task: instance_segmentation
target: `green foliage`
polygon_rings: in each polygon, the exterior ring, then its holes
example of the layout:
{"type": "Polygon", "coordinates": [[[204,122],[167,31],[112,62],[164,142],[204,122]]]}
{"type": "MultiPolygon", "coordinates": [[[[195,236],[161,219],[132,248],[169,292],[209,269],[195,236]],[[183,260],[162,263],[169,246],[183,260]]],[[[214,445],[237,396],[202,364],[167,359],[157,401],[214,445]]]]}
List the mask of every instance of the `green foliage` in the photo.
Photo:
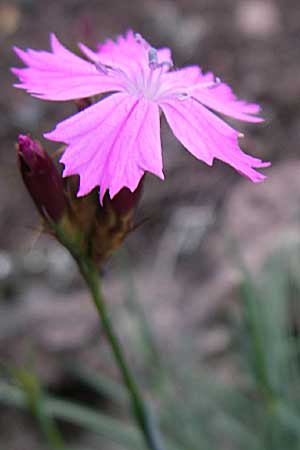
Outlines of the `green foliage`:
{"type": "MultiPolygon", "coordinates": [[[[137,431],[132,427],[112,418],[81,405],[52,397],[44,394],[44,412],[50,418],[54,418],[61,419],[67,422],[78,425],[87,430],[97,434],[118,444],[122,444],[122,448],[130,450],[142,450],[145,448],[141,437],[137,431]]],[[[0,402],[7,405],[16,406],[20,408],[24,408],[28,407],[26,394],[20,388],[2,381],[0,384],[0,402]]]]}
{"type": "Polygon", "coordinates": [[[169,396],[167,405],[162,401],[162,414],[169,433],[185,448],[192,450],[210,449],[248,450],[298,450],[300,446],[300,386],[299,319],[297,313],[300,273],[294,269],[299,266],[300,254],[298,247],[291,253],[291,249],[282,249],[269,258],[260,277],[255,279],[245,270],[240,288],[239,304],[241,309],[239,317],[232,325],[233,337],[233,348],[228,350],[228,359],[233,362],[237,372],[232,383],[217,383],[217,378],[211,369],[183,360],[174,371],[178,375],[179,367],[185,367],[180,385],[175,379],[173,392],[169,396]]]}
{"type": "MultiPolygon", "coordinates": [[[[134,286],[130,286],[130,301],[125,302],[124,314],[129,314],[137,323],[134,349],[140,349],[138,364],[140,372],[140,381],[156,406],[156,411],[169,450],[300,450],[300,358],[298,304],[300,289],[300,249],[276,252],[269,259],[259,277],[254,277],[245,270],[237,298],[239,313],[233,317],[229,311],[232,342],[224,358],[234,369],[232,380],[222,381],[210,363],[201,361],[193,348],[193,340],[186,337],[178,342],[176,355],[163,354],[159,355],[149,321],[135,297],[134,286]],[[185,351],[185,346],[189,346],[189,351],[185,351]]],[[[74,423],[90,432],[95,433],[118,444],[120,449],[141,450],[145,447],[139,432],[131,425],[116,417],[110,417],[91,408],[52,397],[42,391],[38,383],[24,383],[24,375],[16,386],[1,382],[0,387],[0,402],[24,408],[29,407],[34,414],[43,418],[36,417],[41,426],[46,424],[46,432],[53,430],[54,418],[74,423]]],[[[69,370],[82,383],[95,392],[95,396],[105,394],[115,406],[112,411],[120,411],[123,417],[128,408],[128,395],[121,384],[78,364],[74,363],[69,370]]],[[[26,375],[25,381],[35,379],[26,375]]]]}
{"type": "MultiPolygon", "coordinates": [[[[231,450],[298,450],[300,445],[300,361],[298,304],[300,291],[300,248],[294,247],[282,248],[271,255],[259,276],[253,277],[244,269],[238,297],[239,315],[231,320],[232,344],[225,357],[235,369],[234,378],[231,382],[222,382],[209,365],[199,361],[199,356],[193,348],[192,339],[184,338],[178,346],[175,359],[163,355],[164,364],[159,366],[165,375],[159,378],[160,383],[152,394],[159,397],[162,425],[167,435],[183,449],[196,450],[226,449],[231,450]],[[189,351],[182,347],[183,340],[190,347],[189,351]]],[[[151,367],[155,361],[150,359],[147,364],[151,367]]]]}

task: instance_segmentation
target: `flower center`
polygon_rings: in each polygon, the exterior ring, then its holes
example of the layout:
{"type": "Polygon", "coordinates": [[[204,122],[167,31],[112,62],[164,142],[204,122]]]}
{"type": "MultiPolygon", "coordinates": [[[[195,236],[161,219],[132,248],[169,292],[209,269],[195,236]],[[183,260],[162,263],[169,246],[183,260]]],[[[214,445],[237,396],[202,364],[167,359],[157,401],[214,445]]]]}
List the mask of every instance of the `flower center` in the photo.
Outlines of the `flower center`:
{"type": "Polygon", "coordinates": [[[144,54],[142,60],[138,63],[133,65],[128,76],[127,90],[130,95],[147,98],[146,99],[155,101],[162,82],[161,78],[165,70],[170,70],[173,66],[172,60],[159,62],[158,52],[155,48],[150,46],[142,37],[140,34],[135,34],[136,43],[140,44],[142,50],[144,54]]]}
{"type": "Polygon", "coordinates": [[[161,85],[162,81],[163,66],[157,66],[153,66],[151,67],[149,62],[149,66],[143,67],[134,68],[129,75],[127,80],[126,87],[127,92],[132,95],[145,98],[149,100],[155,100],[158,92],[161,85]]]}
{"type": "Polygon", "coordinates": [[[135,39],[137,44],[136,53],[136,57],[128,60],[125,64],[113,66],[105,64],[100,61],[96,62],[95,65],[98,71],[105,75],[116,77],[120,80],[121,85],[129,95],[135,96],[139,98],[145,98],[154,101],[157,99],[162,83],[162,74],[173,67],[172,61],[159,61],[159,55],[157,50],[149,45],[142,37],[140,34],[136,34],[135,39]]]}

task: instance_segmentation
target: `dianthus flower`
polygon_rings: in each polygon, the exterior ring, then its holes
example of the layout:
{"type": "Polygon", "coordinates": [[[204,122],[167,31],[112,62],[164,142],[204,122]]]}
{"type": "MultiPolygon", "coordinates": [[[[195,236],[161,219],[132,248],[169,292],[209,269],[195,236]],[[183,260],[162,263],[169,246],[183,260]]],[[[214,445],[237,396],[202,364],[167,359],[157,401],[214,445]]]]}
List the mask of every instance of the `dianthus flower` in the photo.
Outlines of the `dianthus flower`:
{"type": "Polygon", "coordinates": [[[238,100],[228,85],[215,78],[212,73],[203,74],[198,65],[174,70],[169,48],[154,49],[139,35],[130,31],[124,36],[119,36],[116,42],[108,40],[94,52],[82,44],[78,45],[88,60],[83,59],[66,49],[52,33],[51,38],[51,52],[15,48],[15,52],[28,67],[11,69],[20,80],[15,86],[26,90],[34,96],[46,100],[74,100],[101,94],[107,95],[80,112],[58,124],[54,130],[44,135],[48,139],[65,143],[67,147],[60,161],[65,165],[63,176],[78,174],[80,178],[79,196],[87,195],[95,186],[100,186],[100,202],[108,189],[111,199],[125,186],[134,192],[146,170],[164,180],[160,132],[160,112],[162,111],[175,136],[195,157],[212,166],[214,157],[228,164],[254,182],[260,182],[266,177],[254,169],[270,165],[242,152],[237,141],[241,134],[212,111],[243,121],[258,122],[263,120],[255,115],[259,112],[259,106],[238,100]]]}

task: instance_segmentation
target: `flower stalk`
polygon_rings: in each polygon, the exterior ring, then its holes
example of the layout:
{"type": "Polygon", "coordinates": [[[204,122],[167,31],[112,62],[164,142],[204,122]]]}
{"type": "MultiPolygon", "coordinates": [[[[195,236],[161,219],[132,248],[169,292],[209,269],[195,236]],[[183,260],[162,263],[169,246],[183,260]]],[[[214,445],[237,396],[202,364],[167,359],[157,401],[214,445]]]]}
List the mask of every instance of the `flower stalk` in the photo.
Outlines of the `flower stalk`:
{"type": "MultiPolygon", "coordinates": [[[[134,192],[124,187],[112,200],[106,195],[101,206],[94,197],[95,192],[81,199],[76,198],[77,181],[73,178],[69,178],[63,185],[62,179],[50,157],[38,141],[34,141],[28,136],[20,135],[17,148],[20,171],[25,184],[43,219],[45,230],[55,237],[71,254],[78,265],[80,271],[89,289],[104,331],[130,397],[134,416],[139,427],[143,434],[145,442],[150,450],[163,450],[160,438],[141,393],[127,362],[120,342],[114,330],[101,294],[99,278],[99,269],[108,258],[121,243],[132,228],[134,210],[141,193],[142,181],[134,192]]],[[[51,429],[47,428],[48,422],[43,421],[42,425],[46,435],[52,438],[51,429]]]]}
{"type": "Polygon", "coordinates": [[[76,262],[80,272],[90,292],[92,300],[97,310],[102,327],[110,347],[128,393],[131,401],[132,411],[138,426],[142,433],[145,442],[149,450],[165,450],[159,431],[155,423],[133,374],[128,365],[124,351],[117,335],[115,332],[111,321],[101,292],[99,274],[99,270],[97,264],[83,252],[76,240],[71,239],[64,231],[63,227],[54,223],[51,223],[53,231],[59,241],[70,253],[76,262]]]}
{"type": "Polygon", "coordinates": [[[101,321],[102,326],[118,367],[122,376],[124,384],[128,391],[130,397],[134,416],[139,427],[143,434],[146,444],[150,450],[164,450],[160,436],[138,386],[126,360],[126,358],[120,342],[114,330],[101,293],[98,270],[92,262],[79,258],[77,261],[80,271],[90,291],[91,296],[101,321]]]}

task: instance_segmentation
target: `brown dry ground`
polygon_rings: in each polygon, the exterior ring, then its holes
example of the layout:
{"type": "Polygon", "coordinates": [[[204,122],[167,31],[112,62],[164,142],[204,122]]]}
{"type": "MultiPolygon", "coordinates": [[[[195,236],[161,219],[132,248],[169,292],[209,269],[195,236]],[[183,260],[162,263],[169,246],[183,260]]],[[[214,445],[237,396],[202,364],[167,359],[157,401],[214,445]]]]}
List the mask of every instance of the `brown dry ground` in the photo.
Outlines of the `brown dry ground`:
{"type": "MultiPolygon", "coordinates": [[[[263,159],[272,161],[272,168],[265,170],[269,177],[263,185],[254,185],[218,161],[211,169],[185,152],[169,131],[166,124],[162,124],[166,182],[148,176],[145,191],[136,220],[148,219],[128,240],[121,270],[119,259],[114,259],[105,272],[105,292],[113,307],[120,305],[125,292],[129,269],[134,280],[136,295],[141,301],[159,337],[159,346],[174,349],[174,338],[189,331],[195,340],[200,357],[222,352],[228,343],[230,331],[213,319],[232,306],[235,288],[240,278],[231,249],[232,242],[236,243],[245,261],[257,274],[265,258],[281,241],[298,239],[300,186],[299,142],[300,134],[300,8],[296,0],[180,0],[176,1],[144,0],[97,0],[84,1],[74,0],[48,1],[20,0],[0,3],[1,79],[0,114],[0,356],[3,363],[23,360],[31,347],[35,347],[38,370],[43,380],[51,385],[64,383],[63,369],[56,359],[62,354],[86,359],[97,366],[96,326],[95,317],[72,264],[66,254],[48,239],[37,239],[38,219],[17,172],[14,145],[18,133],[28,133],[37,138],[54,127],[54,123],[76,110],[71,103],[43,102],[13,88],[9,66],[20,65],[11,49],[12,45],[37,48],[48,48],[48,33],[54,31],[63,43],[73,49],[79,40],[90,45],[131,28],[140,32],[156,47],[171,46],[176,66],[197,64],[214,73],[233,86],[239,96],[261,104],[266,121],[259,125],[238,124],[246,136],[242,143],[243,148],[263,159]]],[[[29,450],[38,445],[30,421],[20,421],[20,425],[7,427],[9,415],[0,420],[4,424],[1,448],[29,450]],[[20,444],[21,427],[29,442],[20,444]]],[[[130,320],[115,308],[118,323],[125,336],[132,332],[130,320]]],[[[219,376],[228,380],[231,371],[219,363],[219,376]]],[[[50,151],[56,149],[53,145],[43,141],[50,151]]]]}

